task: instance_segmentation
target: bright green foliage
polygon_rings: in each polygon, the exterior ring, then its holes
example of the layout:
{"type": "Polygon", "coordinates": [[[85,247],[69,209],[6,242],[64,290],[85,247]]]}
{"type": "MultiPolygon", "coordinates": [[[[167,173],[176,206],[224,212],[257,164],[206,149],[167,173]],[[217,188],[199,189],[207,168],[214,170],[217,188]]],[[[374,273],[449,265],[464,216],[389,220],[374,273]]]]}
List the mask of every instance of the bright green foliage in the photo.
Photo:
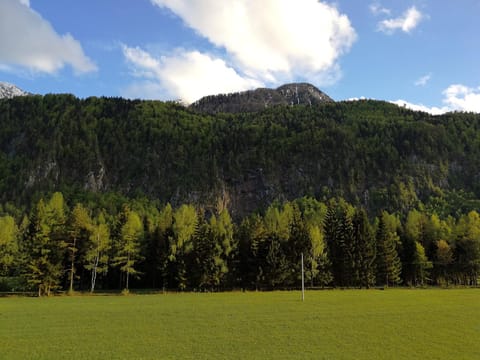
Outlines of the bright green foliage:
{"type": "Polygon", "coordinates": [[[103,213],[100,213],[91,223],[89,230],[89,239],[85,255],[85,269],[91,271],[90,291],[94,292],[98,273],[99,274],[106,274],[108,271],[109,254],[111,247],[110,229],[106,223],[103,213]]]}
{"type": "Polygon", "coordinates": [[[425,250],[423,246],[419,242],[415,242],[415,251],[413,260],[414,260],[413,264],[414,268],[414,276],[413,281],[415,285],[419,285],[423,286],[426,282],[429,276],[430,270],[433,266],[431,262],[430,262],[425,254],[425,250]]]}
{"type": "Polygon", "coordinates": [[[462,216],[458,222],[455,232],[455,257],[457,261],[457,271],[456,282],[467,285],[477,285],[480,272],[480,215],[475,211],[471,211],[466,215],[462,216]]]}
{"type": "Polygon", "coordinates": [[[218,218],[214,215],[210,218],[210,222],[201,224],[198,229],[194,237],[194,244],[195,264],[198,270],[196,275],[198,278],[198,286],[201,288],[217,288],[224,280],[226,275],[229,271],[229,259],[234,249],[233,234],[233,224],[227,209],[221,211],[218,218]]]}
{"type": "Polygon", "coordinates": [[[397,285],[401,282],[400,274],[401,272],[401,262],[397,250],[397,244],[399,244],[400,240],[395,228],[392,228],[392,216],[386,212],[382,212],[379,221],[376,236],[376,258],[377,284],[382,286],[397,285]]]}
{"type": "Polygon", "coordinates": [[[234,250],[233,232],[233,222],[227,209],[221,211],[218,217],[212,216],[210,220],[210,230],[215,244],[216,254],[214,257],[215,269],[216,269],[214,278],[215,285],[218,285],[229,271],[228,267],[230,256],[234,250]]]}
{"type": "Polygon", "coordinates": [[[18,229],[16,225],[13,217],[7,215],[0,217],[0,276],[6,276],[10,274],[14,268],[13,267],[17,258],[19,249],[18,244],[18,229]]]}
{"type": "Polygon", "coordinates": [[[437,247],[434,258],[435,262],[435,274],[437,278],[437,283],[449,285],[450,272],[451,264],[454,262],[453,251],[449,244],[444,240],[439,240],[436,245],[437,247]]]}
{"type": "Polygon", "coordinates": [[[260,212],[247,217],[237,227],[225,207],[217,215],[187,204],[174,209],[169,203],[162,208],[143,197],[129,201],[123,200],[123,207],[114,200],[104,211],[102,201],[98,204],[92,199],[76,203],[70,213],[60,193],[55,193],[46,201],[41,199],[28,217],[13,209],[20,222],[18,229],[13,218],[7,215],[0,217],[3,273],[2,289],[36,289],[40,295],[47,295],[54,289],[94,291],[95,287],[110,289],[120,286],[137,288],[194,289],[221,290],[235,288],[275,289],[300,286],[300,257],[304,255],[307,286],[371,287],[376,279],[378,285],[473,285],[477,283],[480,269],[480,216],[474,210],[457,218],[429,214],[423,209],[410,211],[403,223],[399,214],[383,212],[379,219],[373,219],[375,233],[364,209],[353,206],[341,198],[332,199],[328,205],[309,198],[271,205],[264,214],[260,212]],[[434,248],[429,254],[424,244],[434,248]]]}
{"type": "Polygon", "coordinates": [[[328,256],[327,245],[324,239],[324,235],[321,231],[319,226],[311,226],[309,230],[311,245],[311,250],[309,255],[311,259],[310,267],[306,271],[306,278],[310,280],[310,284],[312,287],[315,285],[325,286],[330,284],[332,280],[331,268],[331,264],[328,256]]]}
{"type": "Polygon", "coordinates": [[[169,266],[174,273],[174,279],[179,289],[184,290],[188,286],[187,267],[192,264],[191,254],[194,247],[194,236],[198,221],[198,217],[195,208],[191,205],[183,205],[173,213],[173,223],[172,228],[173,232],[173,236],[170,240],[169,247],[169,254],[168,259],[171,264],[169,266]]]}
{"type": "Polygon", "coordinates": [[[127,210],[125,223],[121,227],[121,236],[117,244],[115,255],[112,260],[113,265],[119,267],[119,270],[125,275],[125,290],[129,291],[129,282],[130,276],[137,277],[139,273],[136,267],[137,263],[141,260],[141,241],[143,234],[143,224],[138,214],[132,210],[127,210]]]}
{"type": "Polygon", "coordinates": [[[63,197],[60,193],[55,193],[47,204],[41,199],[37,205],[32,215],[32,218],[27,235],[27,243],[28,255],[27,266],[25,275],[29,284],[37,288],[39,296],[44,295],[50,295],[51,291],[60,287],[60,282],[63,275],[63,261],[66,244],[65,240],[66,236],[65,222],[66,218],[63,197]]]}
{"type": "Polygon", "coordinates": [[[91,220],[87,210],[80,202],[74,208],[71,213],[69,224],[69,240],[67,244],[67,251],[70,259],[69,280],[69,293],[73,292],[74,275],[76,271],[75,263],[76,261],[77,253],[80,247],[84,247],[85,243],[88,239],[88,233],[91,228],[91,220]]]}

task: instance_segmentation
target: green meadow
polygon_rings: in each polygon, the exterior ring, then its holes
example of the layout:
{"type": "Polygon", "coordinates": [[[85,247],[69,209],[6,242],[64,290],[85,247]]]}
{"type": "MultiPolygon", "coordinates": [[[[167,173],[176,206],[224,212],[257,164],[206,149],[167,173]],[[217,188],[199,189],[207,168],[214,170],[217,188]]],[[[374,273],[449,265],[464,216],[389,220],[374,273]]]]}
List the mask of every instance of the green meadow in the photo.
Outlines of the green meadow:
{"type": "Polygon", "coordinates": [[[68,296],[44,298],[26,298],[22,297],[0,298],[0,359],[259,359],[480,359],[480,289],[426,290],[389,289],[384,291],[376,290],[354,290],[308,291],[303,303],[299,292],[258,292],[190,293],[118,296],[68,296]]]}

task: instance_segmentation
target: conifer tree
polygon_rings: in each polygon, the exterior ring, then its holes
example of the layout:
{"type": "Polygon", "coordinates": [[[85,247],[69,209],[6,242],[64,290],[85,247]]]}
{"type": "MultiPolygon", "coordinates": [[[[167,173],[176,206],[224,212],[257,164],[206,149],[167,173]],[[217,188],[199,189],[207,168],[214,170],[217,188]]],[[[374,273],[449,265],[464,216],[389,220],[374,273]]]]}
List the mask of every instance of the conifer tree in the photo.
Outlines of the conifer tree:
{"type": "Polygon", "coordinates": [[[377,250],[376,259],[377,284],[383,286],[396,285],[400,283],[401,264],[396,247],[396,245],[399,240],[397,233],[393,229],[389,229],[385,219],[388,215],[385,211],[380,215],[376,236],[376,246],[377,250]]]}
{"type": "Polygon", "coordinates": [[[357,270],[358,268],[359,283],[360,287],[364,287],[368,288],[374,284],[375,280],[375,259],[376,255],[375,238],[365,210],[362,208],[356,210],[355,214],[352,220],[355,241],[356,245],[355,249],[358,257],[354,265],[357,270]]]}
{"type": "Polygon", "coordinates": [[[62,277],[64,273],[63,264],[64,253],[66,245],[65,222],[65,209],[63,197],[62,193],[54,193],[47,205],[41,198],[32,214],[32,219],[27,232],[27,243],[28,255],[27,266],[25,276],[29,284],[37,288],[39,296],[45,295],[49,296],[52,290],[59,288],[62,277]]]}

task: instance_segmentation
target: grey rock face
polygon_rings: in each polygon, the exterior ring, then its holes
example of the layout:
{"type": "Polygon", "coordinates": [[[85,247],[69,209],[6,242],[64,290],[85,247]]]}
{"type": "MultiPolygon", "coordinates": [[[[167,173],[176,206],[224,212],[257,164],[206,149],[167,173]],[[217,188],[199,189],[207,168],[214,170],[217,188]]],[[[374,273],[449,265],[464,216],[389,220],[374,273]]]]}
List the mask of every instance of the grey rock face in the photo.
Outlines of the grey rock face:
{"type": "Polygon", "coordinates": [[[0,82],[0,99],[7,98],[12,98],[16,96],[24,96],[29,95],[28,93],[22,90],[14,85],[4,82],[0,82]]]}
{"type": "Polygon", "coordinates": [[[271,89],[261,88],[254,90],[229,94],[214,95],[205,97],[190,105],[191,109],[201,112],[212,113],[212,114],[223,112],[229,113],[252,112],[260,111],[266,108],[280,105],[287,106],[304,105],[309,106],[329,102],[333,102],[334,100],[314,86],[307,83],[293,83],[284,85],[276,89],[271,89]]]}

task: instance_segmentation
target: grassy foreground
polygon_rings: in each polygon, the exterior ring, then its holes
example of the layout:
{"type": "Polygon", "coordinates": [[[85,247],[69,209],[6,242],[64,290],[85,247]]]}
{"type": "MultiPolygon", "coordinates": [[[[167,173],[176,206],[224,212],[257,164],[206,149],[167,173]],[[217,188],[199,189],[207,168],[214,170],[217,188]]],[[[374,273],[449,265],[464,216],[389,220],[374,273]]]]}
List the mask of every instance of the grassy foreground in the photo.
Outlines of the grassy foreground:
{"type": "Polygon", "coordinates": [[[86,296],[43,298],[0,298],[0,359],[9,359],[260,359],[480,359],[480,290],[476,289],[452,290],[316,291],[306,292],[306,300],[302,304],[299,292],[192,294],[124,296],[86,296]]]}

